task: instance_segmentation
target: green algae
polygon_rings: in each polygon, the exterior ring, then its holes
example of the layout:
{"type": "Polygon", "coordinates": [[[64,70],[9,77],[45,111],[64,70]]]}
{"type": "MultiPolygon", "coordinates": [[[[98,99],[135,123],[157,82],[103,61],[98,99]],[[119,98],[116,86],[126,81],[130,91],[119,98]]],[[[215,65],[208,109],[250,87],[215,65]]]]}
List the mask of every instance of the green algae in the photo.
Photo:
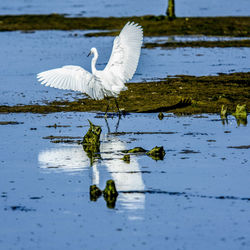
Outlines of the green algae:
{"type": "Polygon", "coordinates": [[[238,104],[236,107],[236,109],[234,113],[231,115],[235,116],[235,117],[237,121],[238,126],[242,124],[243,125],[247,125],[247,111],[246,104],[242,105],[238,104]]]}
{"type": "Polygon", "coordinates": [[[104,190],[103,189],[103,193],[104,197],[111,196],[109,197],[114,196],[118,196],[118,193],[116,189],[115,182],[111,179],[106,182],[106,186],[104,190]]]}
{"type": "Polygon", "coordinates": [[[91,185],[90,188],[89,193],[91,202],[92,201],[97,201],[97,199],[103,195],[103,197],[106,202],[106,206],[111,209],[114,209],[115,207],[116,202],[118,194],[115,183],[112,179],[111,179],[106,182],[106,186],[104,190],[102,192],[100,188],[95,185],[91,185]]]}
{"type": "Polygon", "coordinates": [[[86,144],[100,144],[100,136],[102,131],[100,126],[95,125],[89,120],[88,120],[90,125],[89,129],[83,138],[83,142],[81,143],[86,144]]]}
{"type": "Polygon", "coordinates": [[[131,155],[127,154],[123,156],[122,160],[127,163],[129,164],[130,162],[130,156],[131,155]]]}
{"type": "Polygon", "coordinates": [[[125,151],[128,153],[133,153],[131,154],[136,153],[144,153],[147,151],[141,147],[136,147],[132,149],[125,151]]]}
{"type": "MultiPolygon", "coordinates": [[[[128,90],[120,93],[118,100],[120,108],[128,112],[133,112],[137,113],[146,112],[153,112],[157,113],[162,112],[169,112],[177,114],[219,113],[222,105],[226,105],[228,109],[228,113],[234,113],[236,104],[243,103],[250,107],[250,72],[244,73],[222,74],[215,76],[203,76],[199,77],[182,75],[164,79],[157,82],[132,83],[127,84],[128,90]]],[[[0,106],[0,113],[18,113],[22,112],[41,113],[66,112],[79,112],[100,111],[105,112],[107,102],[105,99],[98,101],[86,98],[73,101],[58,101],[48,102],[47,105],[36,105],[0,106]]],[[[110,111],[116,112],[116,105],[111,103],[110,107],[110,111]]]]}
{"type": "Polygon", "coordinates": [[[130,155],[128,154],[145,154],[151,157],[152,159],[157,160],[163,160],[165,155],[165,151],[163,147],[162,146],[160,147],[156,146],[150,150],[145,150],[144,148],[140,147],[136,147],[132,149],[123,151],[125,153],[127,153],[127,155],[124,155],[123,159],[125,162],[125,156],[127,159],[129,155],[129,161],[130,159],[130,155]]]}
{"type": "Polygon", "coordinates": [[[127,21],[133,21],[138,23],[143,27],[145,36],[156,36],[179,35],[198,35],[196,34],[219,36],[233,36],[250,37],[250,17],[200,17],[178,18],[171,20],[166,16],[154,16],[150,15],[146,16],[118,17],[110,17],[106,18],[100,17],[68,17],[56,14],[52,14],[50,15],[4,15],[0,16],[0,31],[11,31],[20,30],[24,31],[47,30],[100,30],[96,33],[89,34],[89,36],[117,35],[127,21]],[[113,30],[117,31],[103,33],[99,31],[104,30],[108,31],[113,30]]]}
{"type": "Polygon", "coordinates": [[[164,146],[157,147],[159,146],[155,146],[155,147],[151,149],[151,150],[146,153],[149,156],[153,159],[156,160],[163,160],[165,155],[165,151],[163,147],[164,146]]]}
{"type": "Polygon", "coordinates": [[[167,15],[169,20],[172,20],[176,18],[175,13],[175,0],[168,0],[168,7],[166,13],[167,15]]]}
{"type": "Polygon", "coordinates": [[[90,165],[92,166],[94,162],[97,158],[100,158],[100,136],[102,131],[100,126],[95,125],[89,120],[88,120],[90,125],[89,129],[83,138],[82,144],[83,148],[90,160],[90,165]]]}
{"type": "Polygon", "coordinates": [[[183,47],[202,48],[200,47],[209,48],[213,48],[217,47],[221,48],[232,47],[250,47],[250,39],[241,39],[243,40],[239,40],[219,41],[195,41],[179,42],[175,42],[155,43],[146,43],[142,46],[145,48],[149,49],[158,47],[163,48],[176,48],[183,47]]]}
{"type": "Polygon", "coordinates": [[[116,201],[118,194],[117,190],[116,189],[115,182],[113,180],[109,180],[106,182],[106,186],[104,190],[103,191],[103,196],[106,202],[107,207],[112,209],[115,208],[116,201]]]}
{"type": "Polygon", "coordinates": [[[220,115],[222,122],[223,125],[228,124],[228,119],[227,118],[228,114],[228,110],[227,106],[223,105],[221,107],[220,115]]]}
{"type": "Polygon", "coordinates": [[[227,116],[228,115],[227,106],[223,105],[222,104],[221,109],[220,115],[222,119],[225,119],[227,116]]]}
{"type": "Polygon", "coordinates": [[[102,191],[95,185],[91,185],[90,188],[89,192],[90,196],[90,200],[93,201],[97,201],[98,198],[102,195],[102,191]]]}

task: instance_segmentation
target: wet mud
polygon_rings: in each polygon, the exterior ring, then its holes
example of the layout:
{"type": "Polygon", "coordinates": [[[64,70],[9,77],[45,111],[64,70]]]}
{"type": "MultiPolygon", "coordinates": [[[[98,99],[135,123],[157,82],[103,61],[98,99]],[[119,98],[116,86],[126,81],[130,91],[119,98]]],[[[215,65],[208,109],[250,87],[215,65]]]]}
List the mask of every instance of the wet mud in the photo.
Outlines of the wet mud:
{"type": "Polygon", "coordinates": [[[246,39],[242,39],[244,40],[218,41],[199,41],[179,42],[175,42],[155,43],[146,43],[144,44],[144,48],[149,48],[147,49],[159,47],[162,48],[172,48],[187,47],[198,48],[202,47],[207,48],[212,48],[219,47],[217,48],[236,47],[250,47],[250,40],[246,39]]]}
{"type": "Polygon", "coordinates": [[[16,15],[18,16],[10,15],[0,16],[0,31],[9,31],[20,30],[24,31],[45,30],[99,30],[98,32],[90,33],[87,36],[110,36],[117,35],[126,22],[133,21],[143,26],[145,36],[155,36],[178,35],[192,35],[196,34],[211,35],[235,36],[248,37],[250,36],[250,17],[200,17],[178,18],[171,21],[165,16],[155,16],[121,17],[111,17],[107,18],[99,17],[82,17],[76,18],[55,14],[49,15],[16,15]],[[99,32],[100,30],[107,30],[110,32],[99,32]],[[111,30],[118,30],[114,32],[109,31],[111,30]]]}
{"type": "MultiPolygon", "coordinates": [[[[237,105],[245,105],[250,108],[250,73],[233,73],[231,74],[220,74],[217,76],[205,76],[199,77],[182,75],[170,77],[154,82],[131,83],[127,84],[128,90],[121,93],[118,99],[119,107],[126,113],[132,112],[137,113],[148,113],[169,112],[179,114],[220,113],[222,105],[227,107],[227,113],[234,113],[237,105]]],[[[0,106],[0,113],[25,113],[29,112],[34,113],[70,112],[75,111],[83,112],[90,111],[98,111],[105,112],[107,103],[107,100],[96,101],[87,98],[73,101],[56,101],[48,102],[47,105],[28,105],[8,106],[4,105],[0,106]]],[[[117,110],[114,101],[110,101],[110,112],[116,112],[117,110]]]]}

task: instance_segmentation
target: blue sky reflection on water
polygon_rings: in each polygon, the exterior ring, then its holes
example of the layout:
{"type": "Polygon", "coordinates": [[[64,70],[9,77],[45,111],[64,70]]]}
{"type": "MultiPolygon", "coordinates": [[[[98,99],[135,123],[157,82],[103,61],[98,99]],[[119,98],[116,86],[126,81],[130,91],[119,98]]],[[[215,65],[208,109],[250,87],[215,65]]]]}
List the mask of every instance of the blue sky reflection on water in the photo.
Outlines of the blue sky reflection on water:
{"type": "MultiPolygon", "coordinates": [[[[123,249],[136,248],[151,249],[157,245],[159,249],[165,249],[166,245],[193,249],[194,245],[201,249],[210,249],[215,247],[219,249],[248,249],[250,245],[248,232],[249,224],[249,201],[241,199],[249,197],[249,149],[233,149],[228,146],[249,145],[249,139],[244,135],[249,134],[249,126],[238,125],[233,115],[228,117],[228,123],[223,125],[218,115],[202,115],[177,117],[170,115],[160,121],[156,114],[131,114],[121,120],[117,131],[130,132],[174,132],[170,134],[142,134],[108,135],[104,119],[96,117],[96,113],[79,113],[59,113],[43,115],[35,114],[1,114],[1,121],[16,121],[24,123],[17,125],[4,125],[0,126],[2,141],[0,145],[1,157],[0,177],[2,176],[0,184],[1,196],[0,215],[2,219],[2,225],[9,225],[0,231],[1,246],[5,247],[12,246],[16,249],[77,249],[81,248],[90,249],[109,248],[110,245],[123,249]],[[88,128],[88,119],[102,127],[101,148],[101,160],[95,163],[92,168],[81,145],[55,144],[43,138],[50,135],[61,136],[83,136],[88,128]],[[106,180],[115,179],[119,193],[115,209],[109,209],[101,196],[95,203],[89,200],[89,185],[96,184],[103,190],[106,180]],[[123,163],[121,150],[140,146],[148,150],[157,145],[165,146],[166,155],[163,161],[156,161],[145,155],[131,156],[131,164],[123,163]],[[45,127],[55,123],[70,126],[61,128],[45,127]],[[125,194],[124,191],[136,191],[125,194]],[[226,198],[217,199],[222,196],[226,198]]],[[[108,120],[112,133],[115,129],[116,118],[108,120]]]]}
{"type": "MultiPolygon", "coordinates": [[[[36,0],[12,0],[10,1],[4,0],[0,2],[0,14],[46,14],[54,13],[67,14],[74,16],[124,16],[145,15],[149,14],[154,15],[165,15],[165,12],[167,4],[167,0],[160,0],[156,1],[152,0],[126,0],[128,1],[120,0],[113,1],[99,0],[46,0],[42,1],[36,0]]],[[[249,16],[250,2],[247,0],[240,0],[236,1],[232,0],[209,0],[211,1],[203,0],[178,0],[176,3],[176,15],[181,17],[182,16],[249,16]]]]}

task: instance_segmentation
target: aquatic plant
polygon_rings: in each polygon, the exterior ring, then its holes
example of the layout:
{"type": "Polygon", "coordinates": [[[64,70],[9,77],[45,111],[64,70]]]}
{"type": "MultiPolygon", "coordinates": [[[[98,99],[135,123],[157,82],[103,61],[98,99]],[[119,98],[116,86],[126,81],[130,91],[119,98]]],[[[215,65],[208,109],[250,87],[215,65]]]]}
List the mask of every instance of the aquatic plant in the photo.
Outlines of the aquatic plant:
{"type": "Polygon", "coordinates": [[[235,113],[232,114],[235,116],[235,117],[237,121],[238,127],[241,123],[243,125],[247,125],[247,111],[246,104],[242,105],[238,104],[236,107],[235,113]]]}
{"type": "Polygon", "coordinates": [[[127,163],[130,163],[130,156],[131,155],[127,154],[123,156],[122,160],[127,163]]]}
{"type": "Polygon", "coordinates": [[[89,120],[90,127],[89,129],[83,138],[83,140],[81,144],[83,145],[83,148],[90,160],[90,165],[92,166],[94,162],[100,155],[100,135],[102,131],[100,126],[95,125],[89,120]]]}
{"type": "Polygon", "coordinates": [[[91,201],[95,201],[102,195],[102,191],[95,185],[91,185],[90,188],[90,192],[89,190],[90,195],[90,199],[91,201]]]}
{"type": "Polygon", "coordinates": [[[155,160],[163,160],[165,155],[165,151],[162,145],[161,147],[155,146],[155,147],[151,149],[151,150],[146,153],[149,156],[155,160]]]}
{"type": "Polygon", "coordinates": [[[166,13],[167,15],[169,20],[172,20],[176,18],[175,13],[175,1],[173,0],[168,0],[168,7],[166,13]]]}

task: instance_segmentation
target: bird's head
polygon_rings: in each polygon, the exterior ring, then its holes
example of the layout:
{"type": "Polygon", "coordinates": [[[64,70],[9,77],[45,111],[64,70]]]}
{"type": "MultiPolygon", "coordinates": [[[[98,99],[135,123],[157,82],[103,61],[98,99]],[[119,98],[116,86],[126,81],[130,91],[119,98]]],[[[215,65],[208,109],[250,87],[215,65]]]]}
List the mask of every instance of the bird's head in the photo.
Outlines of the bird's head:
{"type": "Polygon", "coordinates": [[[96,55],[97,53],[97,49],[93,47],[93,49],[92,47],[88,55],[87,56],[87,57],[93,54],[96,55]]]}

